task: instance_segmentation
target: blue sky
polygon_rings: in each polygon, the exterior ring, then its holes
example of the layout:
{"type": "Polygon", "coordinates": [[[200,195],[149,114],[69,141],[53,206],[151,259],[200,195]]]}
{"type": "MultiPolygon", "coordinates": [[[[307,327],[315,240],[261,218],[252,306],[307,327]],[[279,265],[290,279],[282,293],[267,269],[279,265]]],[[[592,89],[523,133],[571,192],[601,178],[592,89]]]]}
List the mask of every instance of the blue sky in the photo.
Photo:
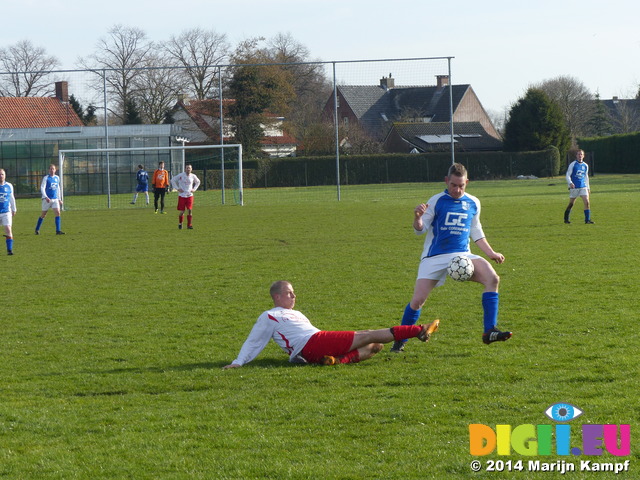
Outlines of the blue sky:
{"type": "MultiPolygon", "coordinates": [[[[329,0],[316,1],[296,0],[193,0],[182,2],[159,0],[111,0],[106,2],[79,0],[0,0],[4,20],[0,35],[0,46],[5,47],[27,38],[60,59],[64,68],[76,68],[78,58],[92,53],[98,41],[116,24],[142,28],[151,40],[162,41],[187,29],[199,27],[226,34],[232,44],[253,36],[271,37],[286,32],[309,49],[313,60],[329,61],[451,56],[453,83],[471,84],[487,110],[501,112],[522,96],[529,85],[562,75],[570,75],[582,81],[588,89],[604,98],[634,96],[640,82],[640,30],[636,27],[640,12],[640,2],[629,0],[610,0],[606,2],[563,0],[539,0],[535,2],[487,1],[436,2],[431,0],[397,0],[393,1],[329,0]]],[[[377,84],[378,74],[370,83],[377,84]]]]}

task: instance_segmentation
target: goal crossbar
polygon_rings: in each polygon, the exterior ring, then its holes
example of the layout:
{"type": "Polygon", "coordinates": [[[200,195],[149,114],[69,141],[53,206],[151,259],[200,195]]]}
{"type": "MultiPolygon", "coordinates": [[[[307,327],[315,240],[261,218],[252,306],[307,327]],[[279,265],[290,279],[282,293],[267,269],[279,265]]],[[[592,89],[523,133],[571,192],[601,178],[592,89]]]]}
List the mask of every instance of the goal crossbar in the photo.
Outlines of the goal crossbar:
{"type": "MultiPolygon", "coordinates": [[[[107,153],[107,180],[108,186],[107,190],[108,200],[108,206],[111,207],[111,195],[109,183],[109,153],[144,151],[160,151],[187,150],[210,149],[220,149],[224,159],[224,148],[238,148],[238,168],[239,172],[238,179],[238,191],[239,205],[243,206],[242,144],[223,144],[221,145],[166,146],[162,147],[119,147],[105,148],[83,149],[61,149],[58,153],[60,169],[60,181],[63,186],[64,168],[63,169],[65,154],[86,153],[107,153]]],[[[182,168],[184,169],[184,156],[182,168]]]]}

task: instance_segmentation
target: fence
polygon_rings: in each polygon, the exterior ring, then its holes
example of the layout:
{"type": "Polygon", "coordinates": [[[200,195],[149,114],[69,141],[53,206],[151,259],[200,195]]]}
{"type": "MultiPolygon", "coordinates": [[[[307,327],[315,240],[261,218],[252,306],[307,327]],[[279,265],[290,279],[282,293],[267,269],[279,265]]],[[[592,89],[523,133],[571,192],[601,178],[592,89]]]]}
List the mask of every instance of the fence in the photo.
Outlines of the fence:
{"type": "MultiPolygon", "coordinates": [[[[58,123],[31,128],[0,129],[0,167],[5,168],[19,195],[37,194],[37,185],[51,163],[56,163],[59,150],[134,148],[142,141],[147,146],[214,145],[242,142],[247,159],[274,158],[315,154],[329,154],[335,157],[335,168],[330,182],[336,187],[337,200],[341,199],[341,156],[357,153],[380,153],[387,133],[394,122],[448,122],[450,134],[443,139],[453,161],[454,143],[452,113],[454,97],[450,57],[426,57],[421,58],[241,65],[215,65],[207,67],[216,87],[204,98],[195,94],[185,79],[190,67],[144,67],[127,69],[69,70],[41,72],[40,82],[50,82],[49,94],[53,93],[58,100],[58,123]],[[250,81],[260,86],[260,80],[269,79],[278,89],[267,92],[271,99],[256,116],[254,104],[265,91],[256,96],[250,81]],[[166,130],[150,134],[127,132],[138,121],[157,128],[164,124],[166,130]],[[251,128],[255,128],[255,117],[261,130],[256,148],[252,148],[251,128]],[[168,81],[159,84],[158,77],[168,81]]],[[[89,182],[105,190],[120,183],[122,178],[135,176],[136,161],[124,161],[132,171],[117,171],[121,178],[103,179],[89,182]]],[[[10,82],[16,75],[34,72],[0,72],[0,83],[10,82]]],[[[211,175],[210,188],[222,188],[217,183],[224,176],[224,167],[218,175],[211,175]]]]}

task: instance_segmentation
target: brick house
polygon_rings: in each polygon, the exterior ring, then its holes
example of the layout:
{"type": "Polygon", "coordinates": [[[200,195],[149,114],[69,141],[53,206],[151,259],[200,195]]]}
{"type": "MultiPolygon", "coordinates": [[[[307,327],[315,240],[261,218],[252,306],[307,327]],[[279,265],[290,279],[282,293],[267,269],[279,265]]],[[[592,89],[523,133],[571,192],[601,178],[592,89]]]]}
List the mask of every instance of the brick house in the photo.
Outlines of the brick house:
{"type": "Polygon", "coordinates": [[[0,97],[0,129],[31,128],[42,128],[78,126],[83,126],[82,122],[69,102],[68,83],[64,81],[55,82],[55,97],[0,97]]]}
{"type": "MultiPolygon", "coordinates": [[[[218,100],[211,99],[205,100],[191,100],[181,97],[173,108],[171,115],[175,124],[181,126],[185,136],[190,139],[190,144],[220,144],[220,104],[218,100]]],[[[284,117],[267,113],[268,123],[262,126],[265,135],[261,138],[262,152],[269,157],[280,157],[295,156],[297,148],[297,141],[283,129],[284,117]]],[[[233,99],[223,100],[223,131],[224,143],[234,143],[234,131],[233,126],[227,118],[229,107],[234,103],[233,99]]]]}
{"type": "MultiPolygon", "coordinates": [[[[338,119],[342,127],[358,125],[372,138],[381,142],[387,137],[394,123],[439,123],[446,124],[450,121],[449,76],[441,75],[436,77],[436,86],[419,86],[395,87],[395,78],[390,77],[383,77],[378,85],[363,86],[343,85],[337,86],[338,108],[338,119]]],[[[473,122],[480,124],[486,135],[500,141],[500,136],[471,86],[465,85],[451,85],[452,96],[454,131],[455,124],[473,122]]],[[[324,112],[325,119],[333,119],[334,99],[332,94],[325,105],[324,112]]]]}

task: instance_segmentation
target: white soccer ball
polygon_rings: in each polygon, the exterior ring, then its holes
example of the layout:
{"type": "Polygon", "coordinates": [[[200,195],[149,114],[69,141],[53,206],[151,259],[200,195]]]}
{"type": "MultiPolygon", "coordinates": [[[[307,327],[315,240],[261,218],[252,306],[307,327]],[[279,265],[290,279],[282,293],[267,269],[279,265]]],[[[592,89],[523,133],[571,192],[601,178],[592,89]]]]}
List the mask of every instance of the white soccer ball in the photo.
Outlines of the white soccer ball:
{"type": "Polygon", "coordinates": [[[466,281],[470,279],[473,275],[474,271],[474,267],[473,263],[469,257],[459,255],[452,258],[448,266],[447,271],[448,275],[453,279],[457,281],[466,281]]]}

